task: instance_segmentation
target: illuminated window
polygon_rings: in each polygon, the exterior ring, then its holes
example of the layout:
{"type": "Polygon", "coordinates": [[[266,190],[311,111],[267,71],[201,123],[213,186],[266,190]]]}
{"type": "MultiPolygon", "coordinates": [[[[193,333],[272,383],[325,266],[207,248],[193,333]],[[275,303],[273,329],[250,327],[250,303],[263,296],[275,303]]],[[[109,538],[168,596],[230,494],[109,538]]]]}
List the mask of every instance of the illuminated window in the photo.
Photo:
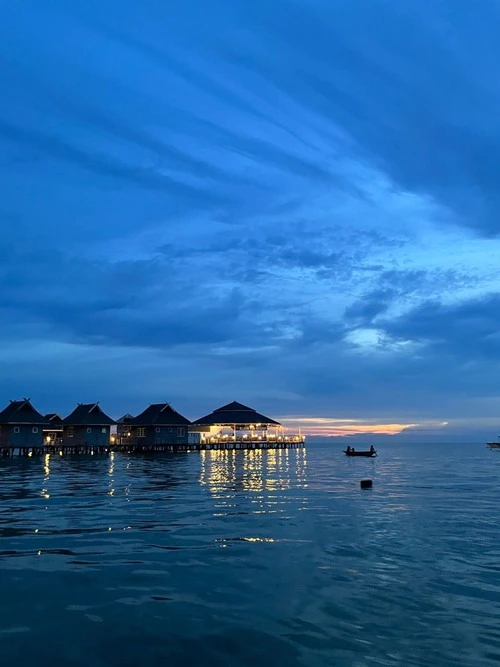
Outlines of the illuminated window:
{"type": "Polygon", "coordinates": [[[106,433],[107,431],[105,427],[102,428],[102,433],[106,433]]]}
{"type": "Polygon", "coordinates": [[[137,436],[140,437],[145,437],[146,433],[146,429],[142,427],[137,429],[137,436]]]}

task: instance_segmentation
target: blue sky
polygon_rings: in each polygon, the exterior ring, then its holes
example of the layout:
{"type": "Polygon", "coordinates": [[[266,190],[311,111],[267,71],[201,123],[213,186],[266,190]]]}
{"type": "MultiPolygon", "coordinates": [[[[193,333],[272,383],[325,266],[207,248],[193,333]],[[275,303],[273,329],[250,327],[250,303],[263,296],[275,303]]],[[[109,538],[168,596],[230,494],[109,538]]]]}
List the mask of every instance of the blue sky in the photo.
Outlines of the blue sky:
{"type": "Polygon", "coordinates": [[[192,419],[234,399],[314,433],[398,431],[410,424],[412,437],[483,437],[500,429],[500,275],[500,87],[498,81],[500,5],[494,0],[352,0],[143,0],[26,0],[2,7],[0,26],[0,72],[5,103],[0,110],[0,165],[2,181],[0,267],[0,395],[2,401],[28,395],[41,410],[68,412],[76,402],[98,400],[111,415],[139,411],[149,402],[167,400],[192,419]]]}

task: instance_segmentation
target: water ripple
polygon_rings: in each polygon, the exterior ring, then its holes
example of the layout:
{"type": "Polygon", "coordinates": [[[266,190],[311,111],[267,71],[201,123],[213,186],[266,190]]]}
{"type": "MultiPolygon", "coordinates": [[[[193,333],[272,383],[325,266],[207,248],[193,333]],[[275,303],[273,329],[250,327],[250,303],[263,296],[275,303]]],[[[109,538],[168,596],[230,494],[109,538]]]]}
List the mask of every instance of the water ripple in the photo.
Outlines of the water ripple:
{"type": "Polygon", "coordinates": [[[51,457],[0,461],[0,574],[3,586],[0,625],[3,664],[50,665],[220,664],[249,665],[272,661],[289,665],[451,665],[483,667],[500,662],[500,546],[497,523],[497,497],[500,457],[477,446],[463,446],[459,453],[449,446],[410,448],[388,444],[374,461],[343,458],[340,447],[310,447],[307,451],[225,452],[149,457],[51,457]],[[371,476],[374,489],[361,492],[358,480],[371,476]],[[52,645],[46,643],[56,627],[58,633],[52,645]]]}

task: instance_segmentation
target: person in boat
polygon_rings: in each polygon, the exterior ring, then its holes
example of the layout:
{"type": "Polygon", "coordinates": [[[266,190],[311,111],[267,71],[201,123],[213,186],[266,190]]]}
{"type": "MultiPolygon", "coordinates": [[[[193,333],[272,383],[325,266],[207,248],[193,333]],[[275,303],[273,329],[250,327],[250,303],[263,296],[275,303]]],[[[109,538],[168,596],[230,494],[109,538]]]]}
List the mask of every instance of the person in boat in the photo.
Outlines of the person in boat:
{"type": "Polygon", "coordinates": [[[347,446],[346,453],[348,454],[352,452],[350,451],[352,451],[350,446],[347,446]]]}
{"type": "Polygon", "coordinates": [[[373,454],[375,453],[375,449],[373,445],[371,445],[370,449],[370,453],[373,454]]]}

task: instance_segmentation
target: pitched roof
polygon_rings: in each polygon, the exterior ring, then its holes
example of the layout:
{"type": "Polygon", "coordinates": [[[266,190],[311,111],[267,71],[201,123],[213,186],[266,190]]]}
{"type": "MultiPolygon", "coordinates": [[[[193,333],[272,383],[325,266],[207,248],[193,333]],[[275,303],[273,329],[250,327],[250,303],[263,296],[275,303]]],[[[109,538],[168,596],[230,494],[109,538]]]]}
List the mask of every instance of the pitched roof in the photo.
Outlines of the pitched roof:
{"type": "Polygon", "coordinates": [[[48,420],[35,409],[28,398],[23,398],[22,400],[10,401],[10,404],[0,412],[0,423],[5,424],[31,424],[42,425],[48,423],[48,420]]]}
{"type": "Polygon", "coordinates": [[[151,404],[141,413],[129,422],[133,425],[188,425],[192,423],[189,420],[174,409],[167,403],[162,403],[158,404],[151,404]]]}
{"type": "Polygon", "coordinates": [[[86,425],[103,426],[115,424],[115,421],[103,412],[98,403],[91,404],[78,404],[71,414],[62,420],[64,425],[86,425]]]}
{"type": "Polygon", "coordinates": [[[133,416],[131,414],[127,413],[118,419],[116,421],[117,424],[128,424],[133,418],[133,416]]]}
{"type": "Polygon", "coordinates": [[[63,419],[59,414],[55,413],[49,413],[44,416],[47,421],[47,425],[44,429],[48,431],[57,430],[62,430],[63,426],[63,419]]]}
{"type": "Polygon", "coordinates": [[[194,425],[216,425],[251,424],[280,425],[278,422],[255,411],[254,409],[234,401],[233,402],[219,408],[208,415],[193,422],[194,425]]]}
{"type": "Polygon", "coordinates": [[[45,418],[50,422],[62,422],[62,417],[57,413],[49,413],[45,415],[45,418]]]}

